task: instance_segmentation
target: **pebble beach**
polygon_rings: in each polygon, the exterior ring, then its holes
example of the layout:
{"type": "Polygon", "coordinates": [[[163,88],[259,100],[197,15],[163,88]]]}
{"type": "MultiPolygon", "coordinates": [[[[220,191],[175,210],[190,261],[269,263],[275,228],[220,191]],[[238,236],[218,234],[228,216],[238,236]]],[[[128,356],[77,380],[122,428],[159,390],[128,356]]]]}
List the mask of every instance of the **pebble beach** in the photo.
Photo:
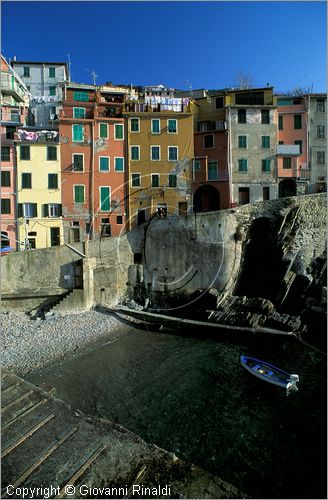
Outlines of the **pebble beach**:
{"type": "Polygon", "coordinates": [[[90,347],[99,340],[113,342],[126,331],[126,326],[114,316],[93,310],[87,312],[60,317],[55,317],[48,320],[32,320],[27,313],[1,310],[1,367],[10,370],[21,376],[37,371],[53,363],[61,361],[73,355],[78,354],[80,350],[90,347]]]}

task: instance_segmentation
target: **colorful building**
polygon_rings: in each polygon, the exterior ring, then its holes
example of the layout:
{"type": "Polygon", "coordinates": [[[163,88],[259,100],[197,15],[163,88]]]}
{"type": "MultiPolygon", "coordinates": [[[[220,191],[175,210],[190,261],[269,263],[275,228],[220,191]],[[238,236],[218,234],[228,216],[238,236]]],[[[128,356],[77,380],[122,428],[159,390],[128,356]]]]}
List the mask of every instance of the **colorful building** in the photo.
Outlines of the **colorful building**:
{"type": "Polygon", "coordinates": [[[231,207],[228,161],[228,132],[226,128],[225,113],[225,92],[208,92],[194,91],[191,94],[200,95],[200,97],[196,99],[194,108],[195,128],[194,142],[195,154],[195,159],[193,165],[193,203],[195,212],[210,211],[224,209],[231,207]]]}
{"type": "Polygon", "coordinates": [[[174,98],[173,90],[161,86],[145,87],[143,95],[137,100],[131,99],[127,100],[125,108],[125,116],[127,120],[127,185],[129,221],[128,225],[129,229],[150,219],[160,211],[165,216],[180,215],[190,213],[192,209],[192,167],[194,155],[194,144],[193,115],[190,111],[190,105],[189,98],[174,98]]]}
{"type": "Polygon", "coordinates": [[[63,97],[63,88],[62,84],[69,81],[69,76],[66,62],[46,62],[24,61],[18,61],[14,58],[11,64],[17,73],[24,82],[31,95],[31,104],[30,109],[31,113],[30,120],[28,124],[32,126],[38,126],[42,128],[48,128],[56,125],[55,119],[58,119],[59,111],[61,108],[63,97]]]}
{"type": "Polygon", "coordinates": [[[278,134],[277,157],[277,174],[279,186],[279,197],[298,195],[307,193],[307,186],[309,178],[308,159],[307,154],[308,150],[307,135],[307,127],[308,123],[305,98],[301,96],[281,96],[276,96],[276,100],[278,108],[278,134]]]}
{"type": "Polygon", "coordinates": [[[278,190],[276,164],[277,127],[278,123],[277,114],[277,107],[273,102],[273,87],[264,88],[229,90],[226,96],[226,125],[229,132],[228,157],[229,167],[229,174],[231,185],[231,200],[232,206],[259,201],[278,198],[278,190]]]}
{"type": "Polygon", "coordinates": [[[309,173],[309,193],[313,193],[326,191],[327,187],[327,95],[322,93],[320,94],[310,94],[306,96],[306,105],[308,116],[308,151],[309,173]]]}
{"type": "Polygon", "coordinates": [[[17,232],[17,203],[16,198],[17,184],[16,157],[14,143],[16,133],[19,127],[23,126],[26,122],[30,95],[24,83],[10,66],[2,55],[1,58],[1,164],[1,247],[9,247],[14,250],[19,249],[19,240],[17,232]]]}
{"type": "Polygon", "coordinates": [[[125,149],[126,145],[125,134],[125,126],[122,110],[125,95],[129,92],[129,88],[106,86],[97,87],[93,85],[71,83],[64,86],[64,94],[63,109],[60,113],[59,122],[61,149],[62,191],[64,226],[65,242],[72,242],[109,236],[118,236],[125,228],[126,221],[125,190],[125,170],[126,166],[125,149]]]}
{"type": "Polygon", "coordinates": [[[21,132],[17,143],[17,199],[18,203],[19,239],[22,248],[42,248],[64,244],[63,232],[61,194],[61,169],[60,148],[58,140],[58,133],[51,130],[47,132],[33,131],[29,129],[21,132]]]}

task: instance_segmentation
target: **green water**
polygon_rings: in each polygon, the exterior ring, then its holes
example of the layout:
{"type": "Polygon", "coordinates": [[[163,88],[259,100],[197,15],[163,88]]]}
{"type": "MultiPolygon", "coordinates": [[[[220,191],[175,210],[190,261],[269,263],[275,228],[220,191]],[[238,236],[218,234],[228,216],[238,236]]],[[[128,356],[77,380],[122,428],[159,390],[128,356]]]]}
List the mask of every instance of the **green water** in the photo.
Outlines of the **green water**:
{"type": "Polygon", "coordinates": [[[295,341],[252,341],[239,344],[201,338],[190,338],[138,329],[127,326],[125,334],[113,343],[99,344],[92,351],[85,352],[66,362],[51,367],[29,377],[30,381],[37,384],[44,382],[56,387],[56,395],[85,412],[115,421],[138,434],[146,440],[175,453],[179,457],[191,461],[234,485],[254,498],[326,498],[326,358],[295,341]],[[280,367],[286,371],[299,374],[299,392],[286,397],[285,390],[262,381],[248,373],[240,364],[239,358],[241,354],[251,355],[280,367]]]}

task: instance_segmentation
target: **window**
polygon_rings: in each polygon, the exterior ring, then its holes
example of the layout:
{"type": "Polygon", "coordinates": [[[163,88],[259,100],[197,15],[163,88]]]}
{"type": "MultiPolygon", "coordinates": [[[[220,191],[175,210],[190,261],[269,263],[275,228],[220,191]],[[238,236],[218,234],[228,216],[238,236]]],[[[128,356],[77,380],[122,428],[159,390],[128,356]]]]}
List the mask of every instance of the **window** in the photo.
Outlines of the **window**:
{"type": "Polygon", "coordinates": [[[21,176],[22,182],[22,189],[31,189],[32,187],[32,180],[31,173],[22,173],[22,178],[21,176]]]}
{"type": "Polygon", "coordinates": [[[246,123],[246,109],[238,109],[238,123],[246,123]]]}
{"type": "Polygon", "coordinates": [[[10,171],[3,171],[2,169],[1,174],[1,186],[4,187],[10,187],[10,171]]]}
{"type": "Polygon", "coordinates": [[[193,163],[193,167],[194,171],[200,171],[201,169],[201,160],[199,159],[194,159],[193,163]]]}
{"type": "Polygon", "coordinates": [[[111,211],[110,210],[110,204],[111,188],[108,186],[102,186],[98,189],[100,189],[100,211],[105,212],[111,211]]]}
{"type": "Polygon", "coordinates": [[[131,160],[139,160],[140,158],[140,146],[136,145],[137,146],[130,146],[130,156],[131,160]]]}
{"type": "Polygon", "coordinates": [[[8,127],[10,126],[6,127],[6,139],[10,139],[13,140],[14,138],[14,136],[16,128],[14,127],[8,127]]]}
{"type": "Polygon", "coordinates": [[[263,201],[269,200],[270,198],[270,188],[269,186],[265,186],[264,188],[263,186],[263,201]]]}
{"type": "Polygon", "coordinates": [[[261,123],[264,124],[269,124],[270,122],[270,114],[269,110],[261,110],[261,123]]]}
{"type": "Polygon", "coordinates": [[[262,136],[262,148],[270,148],[270,136],[262,136]]]}
{"type": "Polygon", "coordinates": [[[122,157],[115,157],[114,162],[114,170],[118,172],[123,172],[124,170],[124,158],[122,157]]]}
{"type": "Polygon", "coordinates": [[[78,101],[82,101],[87,102],[89,101],[89,94],[86,92],[73,92],[74,100],[78,101]]]}
{"type": "Polygon", "coordinates": [[[116,223],[119,225],[123,224],[123,217],[122,215],[118,215],[116,218],[116,223]]]}
{"type": "Polygon", "coordinates": [[[160,159],[160,146],[151,146],[151,160],[154,161],[159,161],[160,159]]]}
{"type": "Polygon", "coordinates": [[[299,145],[299,153],[302,154],[302,140],[295,140],[294,143],[295,145],[299,145]]]}
{"type": "Polygon", "coordinates": [[[111,231],[110,220],[107,216],[107,218],[101,218],[101,237],[111,237],[111,231]]]}
{"type": "Polygon", "coordinates": [[[30,146],[20,146],[20,159],[23,160],[30,160],[30,146]]]}
{"type": "Polygon", "coordinates": [[[239,172],[247,172],[248,170],[248,160],[246,159],[239,159],[238,162],[238,166],[239,172]]]}
{"type": "Polygon", "coordinates": [[[54,86],[50,86],[49,89],[49,95],[51,96],[55,96],[56,94],[56,87],[54,86]]]}
{"type": "Polygon", "coordinates": [[[177,120],[175,119],[170,119],[168,120],[167,121],[167,129],[168,133],[177,133],[177,120]]]}
{"type": "Polygon", "coordinates": [[[283,169],[291,169],[292,164],[291,157],[283,157],[283,169]]]}
{"type": "Polygon", "coordinates": [[[177,161],[178,159],[178,147],[176,146],[169,146],[168,149],[168,160],[171,161],[177,161]]]}
{"type": "Polygon", "coordinates": [[[317,112],[325,112],[325,99],[319,98],[317,98],[316,101],[317,106],[316,109],[317,112]]]}
{"type": "Polygon", "coordinates": [[[239,204],[248,204],[250,200],[250,198],[249,187],[239,187],[238,190],[238,200],[239,204]]]}
{"type": "Polygon", "coordinates": [[[208,135],[204,135],[203,142],[204,140],[204,148],[213,148],[214,146],[214,135],[212,134],[208,135]]]}
{"type": "Polygon", "coordinates": [[[130,131],[133,132],[139,132],[140,130],[140,119],[138,118],[131,118],[130,121],[130,131]]]}
{"type": "Polygon", "coordinates": [[[30,77],[30,67],[23,67],[23,76],[26,77],[30,77]]]}
{"type": "Polygon", "coordinates": [[[114,131],[114,138],[117,140],[123,140],[123,124],[115,124],[114,131]]]}
{"type": "Polygon", "coordinates": [[[18,123],[20,122],[20,114],[18,110],[11,110],[10,117],[10,121],[18,123]]]}
{"type": "Polygon", "coordinates": [[[11,212],[11,200],[8,198],[1,198],[1,214],[10,214],[11,212]]]}
{"type": "Polygon", "coordinates": [[[73,171],[83,171],[84,167],[84,155],[82,154],[73,154],[73,171]]]}
{"type": "Polygon", "coordinates": [[[159,187],[159,181],[160,177],[159,174],[151,174],[151,186],[154,187],[159,187]]]}
{"type": "Polygon", "coordinates": [[[298,115],[294,115],[294,129],[301,129],[302,127],[302,118],[301,114],[296,114],[298,115]]]}
{"type": "Polygon", "coordinates": [[[1,148],[1,161],[4,162],[9,162],[10,160],[10,147],[6,146],[2,147],[1,148]]]}
{"type": "Polygon", "coordinates": [[[99,170],[105,172],[110,170],[110,158],[108,157],[99,157],[99,170]]]}
{"type": "Polygon", "coordinates": [[[317,163],[318,165],[322,165],[325,164],[325,151],[317,151],[317,163]]]}
{"type": "Polygon", "coordinates": [[[99,134],[100,138],[108,139],[108,125],[105,123],[100,123],[99,126],[99,134]]]}
{"type": "Polygon", "coordinates": [[[58,189],[58,174],[48,174],[48,189],[58,189]]]}
{"type": "Polygon", "coordinates": [[[29,93],[30,91],[30,86],[26,85],[26,87],[28,91],[29,93]]]}
{"type": "Polygon", "coordinates": [[[208,179],[209,181],[213,181],[218,180],[218,161],[216,160],[210,160],[212,161],[208,161],[208,179]]]}
{"type": "Polygon", "coordinates": [[[151,133],[154,134],[159,134],[160,132],[160,119],[152,119],[151,122],[151,133]]]}
{"type": "Polygon", "coordinates": [[[84,139],[84,134],[83,125],[75,124],[73,126],[73,142],[82,142],[84,139]]]}
{"type": "Polygon", "coordinates": [[[284,141],[278,141],[279,146],[280,145],[283,145],[284,143],[284,141]]]}
{"type": "Polygon", "coordinates": [[[76,203],[81,204],[85,202],[85,186],[83,185],[74,185],[74,203],[76,203]]]}
{"type": "Polygon", "coordinates": [[[18,217],[24,217],[28,218],[37,217],[37,204],[35,203],[22,203],[24,204],[19,203],[18,206],[18,217]]]}
{"type": "Polygon", "coordinates": [[[47,160],[49,161],[53,161],[57,160],[57,147],[55,146],[47,146],[47,160]]]}
{"type": "Polygon", "coordinates": [[[323,125],[318,125],[317,128],[317,138],[320,139],[324,139],[325,137],[325,126],[323,125]]]}
{"type": "Polygon", "coordinates": [[[86,116],[86,108],[76,107],[74,107],[73,110],[73,117],[79,119],[84,119],[86,116]]]}
{"type": "Polygon", "coordinates": [[[137,187],[141,185],[140,177],[140,173],[132,173],[131,178],[131,183],[132,187],[137,187]]]}
{"type": "Polygon", "coordinates": [[[219,96],[221,97],[216,97],[215,100],[215,109],[220,109],[224,107],[224,100],[223,96],[219,96]]]}
{"type": "Polygon", "coordinates": [[[278,126],[279,130],[283,130],[284,126],[283,128],[283,115],[279,115],[278,118],[278,126]]]}
{"type": "Polygon", "coordinates": [[[56,74],[55,76],[56,68],[54,67],[50,67],[49,70],[49,78],[55,78],[56,74]]]}
{"type": "Polygon", "coordinates": [[[267,173],[269,173],[271,169],[271,161],[268,159],[262,159],[262,172],[267,173]]]}
{"type": "Polygon", "coordinates": [[[44,217],[58,217],[62,216],[62,205],[60,204],[53,204],[54,203],[47,205],[47,204],[43,206],[44,208],[44,217]]]}
{"type": "Polygon", "coordinates": [[[5,247],[10,245],[10,241],[8,236],[8,232],[4,231],[1,231],[1,248],[5,247]]]}
{"type": "Polygon", "coordinates": [[[169,187],[173,188],[177,187],[177,175],[175,174],[169,174],[168,178],[169,186],[169,187]]]}
{"type": "Polygon", "coordinates": [[[238,136],[238,148],[247,148],[247,136],[238,136]]]}

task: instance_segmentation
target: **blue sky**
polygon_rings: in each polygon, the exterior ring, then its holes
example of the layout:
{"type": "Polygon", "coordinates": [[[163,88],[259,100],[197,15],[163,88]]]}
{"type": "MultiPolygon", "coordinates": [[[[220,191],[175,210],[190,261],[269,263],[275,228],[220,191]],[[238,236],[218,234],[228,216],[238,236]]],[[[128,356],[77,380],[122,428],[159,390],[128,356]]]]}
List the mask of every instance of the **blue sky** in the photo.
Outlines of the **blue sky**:
{"type": "Polygon", "coordinates": [[[70,53],[72,80],[80,82],[92,83],[91,70],[96,70],[98,84],[108,81],[138,85],[148,85],[162,83],[179,89],[198,88],[222,88],[237,84],[239,72],[250,75],[254,86],[274,85],[276,91],[284,91],[297,87],[312,87],[313,92],[326,91],[326,27],[327,19],[325,2],[188,2],[124,2],[65,2],[14,2],[2,1],[2,51],[7,59],[16,55],[17,60],[66,61],[70,53]]]}

